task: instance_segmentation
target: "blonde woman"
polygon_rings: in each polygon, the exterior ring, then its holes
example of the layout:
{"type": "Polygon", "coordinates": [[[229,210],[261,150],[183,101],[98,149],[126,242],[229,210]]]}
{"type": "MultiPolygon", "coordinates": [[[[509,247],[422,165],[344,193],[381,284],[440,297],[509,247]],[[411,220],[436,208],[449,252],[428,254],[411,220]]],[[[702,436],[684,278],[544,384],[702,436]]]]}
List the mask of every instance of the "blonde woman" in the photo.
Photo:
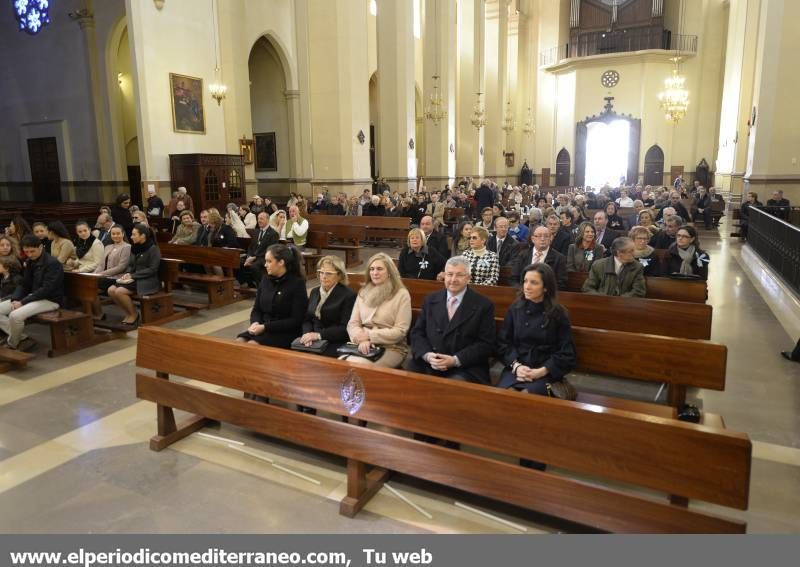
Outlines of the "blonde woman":
{"type": "Polygon", "coordinates": [[[358,294],[347,328],[351,343],[357,344],[360,352],[366,355],[374,345],[384,347],[385,351],[375,362],[356,355],[347,356],[346,360],[358,363],[374,364],[381,367],[400,368],[408,352],[406,336],[411,324],[412,315],[410,294],[403,284],[398,271],[392,259],[386,253],[377,253],[369,259],[365,273],[365,283],[358,294]]]}
{"type": "Polygon", "coordinates": [[[499,279],[500,264],[497,254],[487,249],[486,245],[489,238],[489,233],[487,229],[482,226],[474,226],[470,235],[470,249],[463,253],[463,257],[469,262],[472,280],[472,284],[477,285],[496,285],[499,279]]]}
{"type": "Polygon", "coordinates": [[[417,279],[436,280],[439,273],[443,271],[446,260],[442,255],[433,248],[429,248],[426,244],[426,236],[420,228],[412,228],[409,232],[407,238],[407,244],[400,252],[398,266],[401,277],[417,279]]]}

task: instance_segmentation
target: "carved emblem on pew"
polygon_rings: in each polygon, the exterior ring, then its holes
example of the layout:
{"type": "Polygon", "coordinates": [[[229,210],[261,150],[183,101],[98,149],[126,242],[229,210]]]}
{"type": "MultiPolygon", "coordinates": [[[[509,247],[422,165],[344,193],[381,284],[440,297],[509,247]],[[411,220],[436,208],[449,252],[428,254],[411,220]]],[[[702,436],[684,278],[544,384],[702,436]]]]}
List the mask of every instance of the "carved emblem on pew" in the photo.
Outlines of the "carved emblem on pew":
{"type": "Polygon", "coordinates": [[[340,390],[340,397],[349,415],[355,415],[361,408],[365,400],[365,388],[363,382],[355,372],[351,370],[344,378],[340,390]]]}

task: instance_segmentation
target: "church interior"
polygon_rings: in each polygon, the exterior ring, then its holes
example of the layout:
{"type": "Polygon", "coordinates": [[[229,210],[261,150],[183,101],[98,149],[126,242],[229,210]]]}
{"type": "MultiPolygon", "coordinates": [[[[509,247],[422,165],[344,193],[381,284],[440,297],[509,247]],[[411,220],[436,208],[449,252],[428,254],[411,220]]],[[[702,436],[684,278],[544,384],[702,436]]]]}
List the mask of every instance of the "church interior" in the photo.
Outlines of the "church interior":
{"type": "MultiPolygon", "coordinates": [[[[156,322],[121,330],[74,306],[78,323],[25,324],[38,346],[29,358],[0,346],[0,533],[589,533],[613,531],[696,531],[800,533],[800,358],[783,357],[800,337],[800,209],[800,148],[799,1],[783,0],[10,0],[0,18],[0,228],[20,215],[29,221],[95,222],[101,205],[112,205],[123,194],[144,210],[150,196],[171,204],[184,186],[199,211],[267,197],[280,207],[334,195],[350,203],[373,191],[397,208],[404,199],[493,181],[503,202],[523,184],[558,207],[557,196],[660,188],[691,191],[693,184],[714,189],[723,204],[711,225],[686,202],[709,265],[700,298],[706,330],[688,331],[701,307],[649,296],[606,310],[609,326],[578,323],[580,340],[605,341],[609,359],[596,366],[583,362],[568,376],[584,403],[518,395],[530,416],[488,414],[512,394],[470,384],[452,384],[466,401],[486,390],[486,430],[479,408],[465,409],[460,422],[446,394],[436,400],[379,383],[418,384],[408,371],[356,369],[365,413],[339,419],[332,396],[311,392],[313,360],[300,358],[295,386],[281,353],[257,355],[275,399],[260,409],[235,384],[255,384],[259,374],[234,376],[240,367],[235,336],[250,324],[255,295],[240,289],[229,268],[193,275],[208,288],[177,285],[147,309],[156,322]],[[438,439],[437,407],[461,448],[420,442],[405,408],[418,399],[420,427],[438,439]],[[174,428],[197,411],[152,400],[191,390],[185,408],[217,406],[188,429],[174,428]],[[775,214],[751,210],[747,235],[741,211],[753,193],[764,204],[778,195],[788,203],[775,214]],[[551,458],[546,472],[518,466],[519,451],[540,448],[551,458]],[[674,400],[692,405],[709,419],[690,424],[677,418],[674,400]],[[297,412],[289,393],[318,401],[319,414],[297,412]],[[145,351],[162,330],[177,332],[175,345],[145,351]],[[636,422],[642,431],[616,443],[608,432],[636,422]],[[568,441],[578,422],[588,426],[584,442],[568,441]],[[504,423],[530,424],[534,430],[496,431],[504,423]],[[228,383],[202,366],[231,368],[228,383]],[[363,464],[390,469],[378,482],[363,464]],[[706,355],[722,368],[713,385],[706,355]],[[167,369],[183,365],[197,369],[195,375],[167,369]],[[662,440],[681,439],[681,446],[661,446],[662,440]],[[646,404],[655,414],[635,413],[646,404]]],[[[396,261],[404,248],[357,223],[355,244],[331,247],[350,273],[371,276],[367,259],[384,252],[396,261]]],[[[320,287],[311,234],[327,216],[300,212],[310,223],[306,289],[320,287]]],[[[149,226],[172,232],[181,221],[162,210],[149,226]]],[[[441,392],[442,378],[424,378],[419,391],[441,392]]],[[[331,362],[331,380],[340,382],[347,362],[331,362]]],[[[345,216],[324,238],[366,216],[345,216]]],[[[103,302],[109,320],[123,316],[116,305],[103,302]]],[[[595,309],[577,296],[567,310],[595,309]]],[[[169,233],[161,248],[162,270],[170,253],[169,233]]],[[[242,249],[224,259],[238,270],[242,249]]]]}

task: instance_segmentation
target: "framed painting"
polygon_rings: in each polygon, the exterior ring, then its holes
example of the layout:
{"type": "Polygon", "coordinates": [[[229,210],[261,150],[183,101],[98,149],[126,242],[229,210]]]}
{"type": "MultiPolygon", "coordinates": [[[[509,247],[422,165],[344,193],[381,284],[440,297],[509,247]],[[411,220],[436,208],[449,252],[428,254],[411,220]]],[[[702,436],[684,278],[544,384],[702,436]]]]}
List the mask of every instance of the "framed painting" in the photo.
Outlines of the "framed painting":
{"type": "Polygon", "coordinates": [[[173,123],[174,132],[186,133],[205,134],[205,123],[203,99],[203,79],[170,73],[170,82],[173,123]]]}
{"type": "Polygon", "coordinates": [[[278,171],[276,144],[276,136],[275,132],[268,132],[266,133],[258,133],[254,134],[255,144],[255,171],[278,171]]]}
{"type": "Polygon", "coordinates": [[[239,140],[240,149],[240,153],[243,158],[243,163],[248,165],[253,164],[254,160],[254,140],[245,138],[239,140]]]}

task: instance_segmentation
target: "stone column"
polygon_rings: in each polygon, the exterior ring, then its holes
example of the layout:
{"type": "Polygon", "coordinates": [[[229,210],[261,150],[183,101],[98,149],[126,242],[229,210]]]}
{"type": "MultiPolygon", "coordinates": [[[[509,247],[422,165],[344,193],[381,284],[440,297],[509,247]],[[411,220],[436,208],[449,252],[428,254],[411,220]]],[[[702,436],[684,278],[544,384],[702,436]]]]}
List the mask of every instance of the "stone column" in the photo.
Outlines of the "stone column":
{"type": "Polygon", "coordinates": [[[508,74],[508,7],[507,0],[499,0],[493,7],[497,11],[487,15],[486,32],[486,97],[487,123],[485,134],[484,157],[486,165],[486,174],[500,184],[505,170],[503,151],[508,147],[506,132],[502,129],[507,97],[506,89],[508,74]]]}
{"type": "Polygon", "coordinates": [[[354,195],[371,185],[368,138],[369,132],[368,57],[364,43],[367,32],[367,0],[327,0],[313,3],[313,9],[308,10],[309,97],[313,169],[312,190],[316,191],[316,186],[328,185],[331,190],[343,190],[354,195]]]}
{"type": "Polygon", "coordinates": [[[404,192],[414,189],[416,184],[415,121],[415,75],[413,21],[414,17],[413,3],[391,0],[380,0],[377,5],[377,71],[380,126],[377,148],[379,177],[384,177],[392,188],[404,192]]]}
{"type": "Polygon", "coordinates": [[[471,123],[473,107],[477,92],[483,92],[485,8],[485,0],[459,0],[459,13],[458,31],[460,35],[458,60],[459,74],[457,100],[457,113],[456,176],[474,176],[478,178],[484,174],[484,161],[481,154],[484,137],[482,127],[479,131],[471,123]]]}
{"type": "Polygon", "coordinates": [[[293,171],[295,178],[290,184],[290,189],[307,196],[312,196],[311,182],[313,175],[312,150],[312,129],[310,115],[310,85],[309,36],[308,21],[310,9],[307,0],[294,0],[294,19],[297,51],[298,87],[297,95],[287,92],[287,99],[290,123],[295,133],[295,167],[293,171]]]}
{"type": "Polygon", "coordinates": [[[442,100],[442,108],[447,112],[447,116],[435,126],[432,121],[425,119],[424,128],[425,141],[426,185],[430,187],[442,187],[454,180],[456,165],[455,143],[456,115],[456,25],[456,0],[425,0],[425,12],[423,39],[424,54],[423,59],[423,105],[427,108],[434,84],[433,75],[439,73],[438,87],[442,100]]]}

